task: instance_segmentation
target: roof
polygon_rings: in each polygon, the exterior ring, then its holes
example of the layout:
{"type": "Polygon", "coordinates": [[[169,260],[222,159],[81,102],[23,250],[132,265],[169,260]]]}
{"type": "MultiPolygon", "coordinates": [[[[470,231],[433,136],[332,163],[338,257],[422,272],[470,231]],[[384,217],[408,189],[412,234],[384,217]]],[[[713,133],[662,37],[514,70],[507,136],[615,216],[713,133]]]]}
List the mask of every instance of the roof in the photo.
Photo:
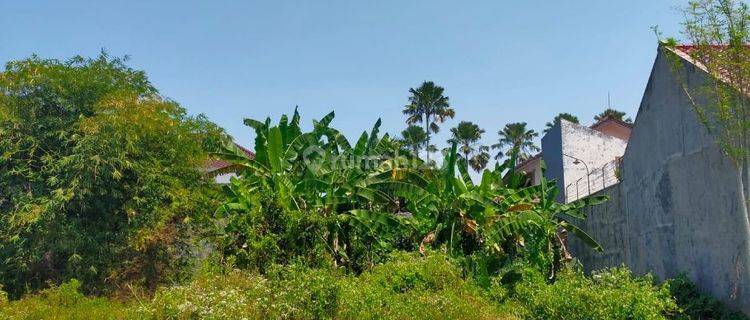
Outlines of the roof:
{"type": "MultiPolygon", "coordinates": [[[[699,56],[698,58],[696,54],[701,47],[700,45],[688,44],[682,44],[671,47],[661,43],[660,46],[664,47],[668,50],[676,54],[676,55],[689,63],[694,65],[704,71],[704,72],[711,73],[706,65],[706,61],[701,61],[699,56]]],[[[734,86],[728,78],[729,73],[719,67],[718,74],[713,74],[716,78],[725,83],[734,86]]],[[[709,45],[707,48],[720,50],[729,46],[726,45],[709,45]]],[[[737,90],[744,91],[746,95],[749,88],[740,89],[737,90]]],[[[743,46],[750,51],[750,43],[743,46]]]]}
{"type": "MultiPolygon", "coordinates": [[[[206,163],[205,167],[206,171],[211,172],[221,169],[225,168],[231,165],[229,162],[223,160],[217,159],[211,159],[206,163]]],[[[254,153],[248,149],[236,143],[233,144],[241,150],[251,159],[255,157],[254,153]]]]}
{"type": "Polygon", "coordinates": [[[516,165],[516,169],[519,169],[528,164],[532,162],[541,158],[542,157],[542,153],[541,152],[521,162],[516,165]]]}
{"type": "Polygon", "coordinates": [[[600,120],[594,124],[590,126],[591,129],[595,129],[600,126],[606,123],[610,123],[611,122],[616,123],[623,126],[632,129],[634,124],[626,122],[620,119],[610,116],[606,116],[606,117],[600,120]]]}

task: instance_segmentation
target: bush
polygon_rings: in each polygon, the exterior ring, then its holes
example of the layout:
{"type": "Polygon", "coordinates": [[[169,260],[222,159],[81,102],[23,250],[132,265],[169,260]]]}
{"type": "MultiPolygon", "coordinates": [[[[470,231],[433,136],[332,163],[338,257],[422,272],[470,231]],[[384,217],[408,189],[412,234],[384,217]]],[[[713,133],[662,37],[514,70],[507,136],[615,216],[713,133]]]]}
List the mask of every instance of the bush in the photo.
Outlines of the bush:
{"type": "Polygon", "coordinates": [[[431,254],[426,257],[420,257],[419,255],[399,253],[394,256],[391,261],[375,267],[370,271],[364,273],[358,277],[349,277],[342,289],[338,315],[340,318],[377,319],[410,319],[414,318],[429,319],[490,319],[507,318],[508,313],[501,309],[484,295],[480,289],[461,277],[461,271],[442,254],[431,254]]]}
{"type": "Polygon", "coordinates": [[[653,276],[634,277],[627,268],[613,268],[594,273],[591,277],[584,276],[582,272],[569,269],[563,270],[553,284],[546,283],[543,277],[533,275],[533,271],[525,270],[510,293],[510,300],[518,302],[526,307],[524,318],[531,319],[662,319],[679,315],[679,310],[668,289],[663,286],[655,286],[653,276]]]}
{"type": "Polygon", "coordinates": [[[390,261],[356,277],[328,269],[309,269],[297,266],[277,266],[270,268],[266,277],[240,271],[233,271],[226,274],[208,274],[200,276],[190,284],[159,290],[151,303],[140,308],[140,315],[145,318],[156,319],[233,319],[238,318],[259,319],[272,318],[305,319],[353,318],[364,319],[410,319],[414,318],[429,319],[501,318],[504,313],[476,287],[462,279],[459,270],[442,255],[432,255],[425,258],[408,254],[397,254],[390,261]]]}
{"type": "Polygon", "coordinates": [[[0,319],[47,319],[51,318],[63,320],[68,319],[136,319],[134,310],[127,305],[116,301],[98,297],[86,297],[79,291],[80,283],[74,279],[59,286],[44,290],[37,294],[17,301],[3,302],[0,296],[0,319]]]}
{"type": "Polygon", "coordinates": [[[684,314],[685,318],[698,319],[735,319],[739,320],[748,318],[740,313],[731,311],[722,303],[711,297],[700,293],[696,285],[689,280],[684,274],[679,276],[666,282],[665,286],[670,289],[671,295],[675,298],[678,305],[684,314]]]}
{"type": "Polygon", "coordinates": [[[325,319],[592,319],[657,319],[674,318],[743,319],[742,315],[729,312],[718,303],[697,293],[694,285],[680,277],[658,287],[651,276],[635,277],[626,268],[615,268],[596,273],[589,277],[577,270],[563,269],[552,283],[531,264],[516,262],[502,270],[500,275],[492,278],[490,286],[485,290],[472,280],[463,277],[461,269],[444,253],[428,252],[426,256],[409,253],[394,253],[389,260],[357,276],[343,273],[343,268],[310,268],[299,266],[272,265],[265,275],[237,270],[228,271],[220,267],[206,268],[192,281],[184,285],[160,288],[152,299],[136,298],[127,303],[95,297],[86,297],[79,292],[79,282],[74,280],[17,301],[7,302],[0,297],[0,319],[325,319]],[[672,293],[676,296],[683,311],[679,309],[672,293]]]}

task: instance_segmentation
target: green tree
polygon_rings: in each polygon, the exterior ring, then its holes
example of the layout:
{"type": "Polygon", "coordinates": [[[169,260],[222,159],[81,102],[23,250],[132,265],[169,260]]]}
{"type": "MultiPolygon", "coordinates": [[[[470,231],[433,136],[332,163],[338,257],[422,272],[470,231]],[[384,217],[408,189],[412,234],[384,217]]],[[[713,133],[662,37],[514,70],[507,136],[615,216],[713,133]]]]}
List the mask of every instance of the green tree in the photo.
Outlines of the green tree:
{"type": "MultiPolygon", "coordinates": [[[[403,113],[408,116],[406,123],[410,125],[418,123],[424,123],[427,136],[427,145],[430,146],[431,134],[439,132],[439,125],[450,118],[454,118],[456,112],[450,106],[448,97],[444,95],[444,88],[436,85],[431,81],[424,81],[420,87],[410,89],[409,103],[404,108],[403,113]]],[[[429,151],[427,154],[427,160],[429,163],[429,151]]]]}
{"type": "Polygon", "coordinates": [[[554,117],[554,118],[552,122],[547,122],[545,126],[544,133],[548,133],[550,129],[559,123],[561,119],[563,119],[573,123],[578,124],[580,123],[578,117],[568,113],[561,113],[554,117]]]}
{"type": "Polygon", "coordinates": [[[607,118],[612,118],[623,121],[627,123],[632,123],[632,119],[628,117],[629,118],[625,118],[626,114],[626,113],[621,111],[610,108],[607,108],[606,110],[599,114],[594,117],[594,120],[598,122],[603,120],[607,118]]]}
{"type": "Polygon", "coordinates": [[[401,140],[407,148],[411,150],[415,156],[418,156],[420,150],[427,147],[427,134],[423,128],[415,125],[411,125],[401,132],[402,139],[401,140]]]}
{"type": "Polygon", "coordinates": [[[76,57],[64,62],[35,57],[9,63],[0,75],[0,104],[5,115],[0,121],[0,246],[0,283],[14,296],[20,295],[28,288],[34,290],[53,282],[74,278],[82,280],[90,291],[102,292],[105,280],[111,283],[133,282],[152,288],[160,281],[179,276],[181,266],[188,256],[185,219],[211,207],[211,184],[199,171],[207,154],[204,147],[222,138],[222,131],[202,117],[189,117],[179,105],[160,97],[143,72],[130,69],[123,60],[102,55],[95,59],[76,57]]]}
{"type": "Polygon", "coordinates": [[[532,129],[527,129],[527,123],[523,122],[519,122],[517,123],[508,123],[503,129],[498,132],[499,137],[497,143],[492,145],[492,149],[497,149],[498,153],[496,154],[495,159],[499,159],[504,156],[510,156],[513,152],[513,150],[518,150],[518,154],[519,158],[524,159],[530,157],[532,152],[538,152],[540,149],[533,140],[540,135],[532,129]]]}
{"type": "Polygon", "coordinates": [[[447,141],[450,143],[457,143],[459,146],[459,151],[463,156],[463,161],[466,162],[467,170],[469,166],[478,172],[484,168],[485,168],[489,159],[489,147],[479,144],[479,143],[485,131],[478,126],[478,125],[471,122],[461,121],[457,126],[451,129],[452,138],[447,141]]]}
{"type": "MultiPolygon", "coordinates": [[[[683,33],[692,45],[689,53],[712,78],[703,85],[690,83],[682,76],[680,71],[675,72],[701,121],[716,138],[718,143],[724,152],[734,163],[738,169],[738,178],[743,190],[743,202],[746,211],[750,211],[750,46],[750,11],[746,2],[732,0],[692,0],[684,10],[685,21],[683,33]]],[[[677,40],[671,39],[667,42],[668,46],[676,44],[677,40]]],[[[676,61],[681,59],[673,54],[676,61]]]]}

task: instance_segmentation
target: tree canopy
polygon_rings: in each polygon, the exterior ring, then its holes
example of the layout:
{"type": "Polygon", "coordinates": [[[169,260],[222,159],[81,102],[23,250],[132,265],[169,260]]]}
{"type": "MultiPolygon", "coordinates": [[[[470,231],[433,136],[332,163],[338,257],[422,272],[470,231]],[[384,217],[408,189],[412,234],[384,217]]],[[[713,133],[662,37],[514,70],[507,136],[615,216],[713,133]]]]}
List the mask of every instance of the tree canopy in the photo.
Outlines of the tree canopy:
{"type": "Polygon", "coordinates": [[[505,156],[510,156],[517,149],[519,158],[525,159],[531,156],[533,152],[537,152],[541,149],[536,144],[534,140],[540,135],[532,129],[527,129],[527,122],[507,123],[505,127],[498,132],[499,137],[497,143],[492,145],[492,149],[497,149],[498,151],[494,159],[499,159],[505,156]]]}
{"type": "Polygon", "coordinates": [[[122,59],[110,57],[103,53],[95,59],[77,57],[64,61],[36,58],[9,62],[0,76],[0,105],[5,115],[0,121],[0,258],[0,278],[10,294],[19,294],[28,287],[32,289],[42,287],[47,281],[58,282],[74,276],[85,281],[88,289],[98,291],[104,281],[133,281],[152,286],[166,277],[181,255],[177,234],[184,230],[181,221],[206,208],[210,194],[200,169],[207,156],[206,150],[224,137],[223,131],[201,116],[191,117],[176,103],[160,97],[143,72],[129,68],[122,59]]]}
{"type": "Polygon", "coordinates": [[[451,139],[448,140],[449,143],[457,143],[459,151],[463,157],[462,161],[478,172],[484,168],[485,168],[489,160],[489,147],[479,144],[480,141],[485,131],[476,124],[466,121],[461,121],[458,125],[450,130],[452,135],[451,139]]]}
{"type": "Polygon", "coordinates": [[[580,123],[578,117],[568,113],[561,113],[554,117],[554,118],[552,122],[547,122],[545,126],[544,133],[548,133],[550,129],[559,123],[561,119],[563,119],[573,123],[578,124],[580,123]]]}
{"type": "MultiPolygon", "coordinates": [[[[455,111],[450,105],[448,97],[444,95],[444,88],[437,85],[431,81],[424,81],[419,88],[410,88],[409,104],[404,107],[403,113],[408,116],[406,123],[410,125],[418,123],[424,123],[427,136],[427,145],[430,146],[431,134],[439,132],[439,125],[448,119],[452,119],[455,115],[455,111]]],[[[429,151],[426,156],[429,163],[429,151]]]]}
{"type": "Polygon", "coordinates": [[[612,118],[623,121],[627,123],[632,123],[632,119],[628,117],[626,119],[626,113],[615,109],[609,108],[608,108],[599,114],[594,117],[594,120],[598,122],[603,120],[607,118],[612,118]]]}

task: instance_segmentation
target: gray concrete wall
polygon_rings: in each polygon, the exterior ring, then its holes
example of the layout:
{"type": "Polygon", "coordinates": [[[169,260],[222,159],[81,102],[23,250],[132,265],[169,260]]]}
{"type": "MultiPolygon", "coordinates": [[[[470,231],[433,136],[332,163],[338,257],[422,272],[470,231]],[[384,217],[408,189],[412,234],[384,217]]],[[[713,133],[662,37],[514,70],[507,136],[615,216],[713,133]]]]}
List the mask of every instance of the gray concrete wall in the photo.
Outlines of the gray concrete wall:
{"type": "Polygon", "coordinates": [[[560,202],[565,202],[565,196],[563,191],[565,188],[564,179],[564,165],[562,155],[562,132],[560,123],[556,123],[554,127],[549,130],[542,138],[542,158],[546,166],[545,177],[550,180],[555,180],[557,187],[562,191],[558,194],[557,201],[560,202]]]}
{"type": "Polygon", "coordinates": [[[698,120],[689,100],[679,83],[683,81],[696,88],[706,82],[706,74],[691,64],[684,63],[678,78],[672,58],[666,56],[666,49],[660,48],[637,116],[633,132],[623,158],[621,184],[601,191],[613,198],[610,203],[594,209],[582,226],[605,246],[605,254],[598,254],[571,239],[571,249],[589,269],[626,264],[636,273],[652,273],[663,280],[684,273],[704,291],[750,315],[750,227],[747,214],[741,204],[740,187],[737,171],[732,163],[724,156],[712,137],[698,120]]]}
{"type": "Polygon", "coordinates": [[[581,221],[573,221],[576,225],[580,226],[603,246],[604,252],[600,253],[591,249],[584,243],[571,235],[569,241],[569,247],[574,256],[581,262],[587,272],[610,267],[620,266],[626,263],[626,253],[628,246],[628,234],[626,217],[622,212],[621,206],[620,185],[618,184],[595,193],[595,195],[606,195],[611,199],[606,203],[588,208],[584,210],[588,214],[588,219],[581,221]]]}

